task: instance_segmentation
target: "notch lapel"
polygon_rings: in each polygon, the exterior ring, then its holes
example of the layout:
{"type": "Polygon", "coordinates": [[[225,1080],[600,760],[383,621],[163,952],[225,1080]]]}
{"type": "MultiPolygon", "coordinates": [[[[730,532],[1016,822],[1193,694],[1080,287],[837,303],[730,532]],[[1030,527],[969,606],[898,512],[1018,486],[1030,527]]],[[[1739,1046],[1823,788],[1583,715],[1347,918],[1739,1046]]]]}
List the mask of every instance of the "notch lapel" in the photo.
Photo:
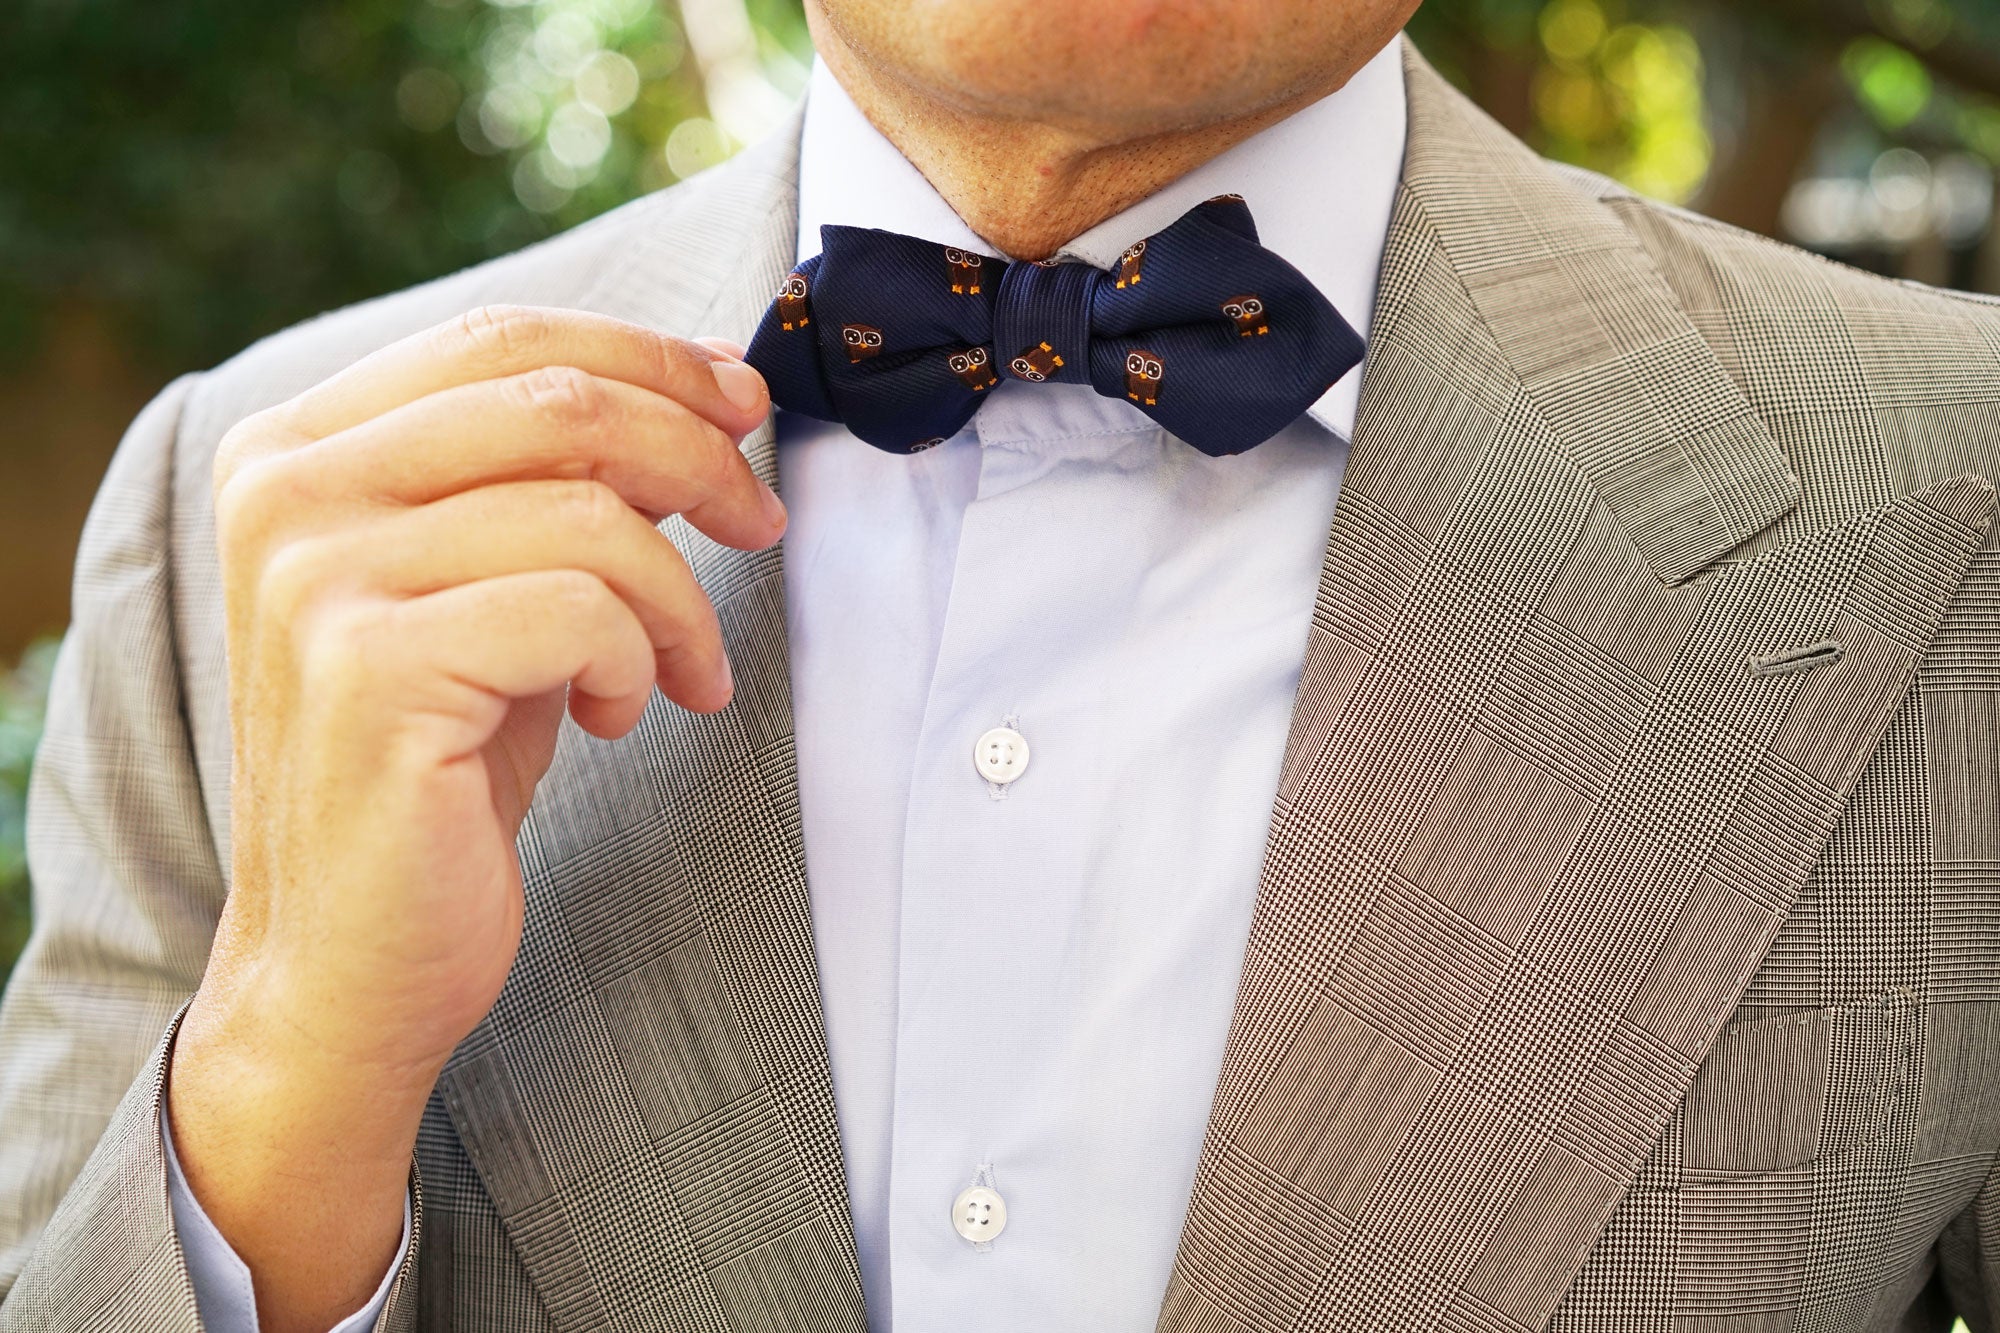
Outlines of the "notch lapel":
{"type": "MultiPolygon", "coordinates": [[[[608,1328],[863,1331],[859,1269],[846,1199],[804,875],[779,551],[743,553],[710,544],[676,519],[666,525],[716,606],[738,685],[732,706],[705,718],[655,699],[636,732],[616,743],[597,742],[568,725],[518,841],[527,903],[522,951],[495,1008],[455,1055],[439,1086],[452,1121],[555,1325],[569,1333],[608,1328]]],[[[747,337],[794,256],[797,125],[693,186],[693,199],[660,207],[632,259],[579,304],[678,333],[747,337]]],[[[768,426],[744,442],[756,472],[775,485],[775,442],[768,426]]]]}
{"type": "Polygon", "coordinates": [[[1182,1331],[1317,1329],[1542,1329],[1761,960],[1897,705],[1992,514],[1991,486],[1962,477],[1747,562],[1714,564],[1792,507],[1799,492],[1781,451],[1669,295],[1646,255],[1596,201],[1494,127],[1410,55],[1411,146],[1387,252],[1359,419],[1332,532],[1227,1053],[1160,1329],[1182,1331]],[[1764,661],[1831,642],[1794,671],[1764,661]]]}

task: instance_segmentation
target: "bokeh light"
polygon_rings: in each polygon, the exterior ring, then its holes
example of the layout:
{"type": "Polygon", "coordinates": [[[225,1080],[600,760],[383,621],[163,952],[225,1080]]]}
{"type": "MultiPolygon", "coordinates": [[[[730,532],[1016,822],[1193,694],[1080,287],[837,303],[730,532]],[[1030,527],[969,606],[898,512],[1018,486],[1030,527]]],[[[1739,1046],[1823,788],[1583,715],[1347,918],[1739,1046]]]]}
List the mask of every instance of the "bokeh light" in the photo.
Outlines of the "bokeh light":
{"type": "Polygon", "coordinates": [[[673,13],[646,0],[471,0],[467,19],[478,32],[463,89],[449,71],[415,71],[398,86],[398,114],[414,128],[436,128],[453,120],[464,144],[478,154],[505,156],[513,199],[521,208],[559,224],[586,216],[608,203],[599,181],[651,189],[713,166],[787,116],[808,71],[798,51],[753,22],[743,0],[687,0],[673,13]],[[697,68],[683,71],[690,50],[697,68]]]}
{"type": "Polygon", "coordinates": [[[1543,59],[1532,83],[1533,106],[1553,155],[1613,175],[1639,191],[1679,204],[1695,196],[1708,174],[1714,150],[1704,121],[1703,64],[1699,45],[1689,30],[1674,24],[1624,21],[1601,0],[1549,0],[1537,15],[1536,30],[1543,59]]]}
{"type": "Polygon", "coordinates": [[[1862,103],[1884,128],[1895,130],[1909,125],[1928,106],[1933,91],[1931,77],[1921,62],[1913,54],[1879,38],[1867,37],[1853,41],[1842,55],[1842,67],[1862,103]]]}

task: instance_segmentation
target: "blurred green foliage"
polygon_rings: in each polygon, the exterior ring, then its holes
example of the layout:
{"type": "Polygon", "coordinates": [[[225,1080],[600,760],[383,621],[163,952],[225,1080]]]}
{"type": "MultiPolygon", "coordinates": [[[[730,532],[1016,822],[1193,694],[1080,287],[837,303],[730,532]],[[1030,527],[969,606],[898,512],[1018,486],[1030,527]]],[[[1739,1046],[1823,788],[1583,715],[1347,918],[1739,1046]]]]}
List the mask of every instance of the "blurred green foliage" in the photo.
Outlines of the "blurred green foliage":
{"type": "MultiPolygon", "coordinates": [[[[45,315],[58,301],[83,299],[113,312],[125,333],[172,370],[215,361],[257,336],[311,314],[507,252],[674,178],[661,149],[677,125],[704,113],[704,85],[674,7],[649,0],[271,0],[8,0],[0,30],[0,359],[32,348],[45,315]]],[[[804,25],[795,2],[752,6],[771,51],[805,51],[804,25]]]]}
{"type": "Polygon", "coordinates": [[[1733,185],[1782,194],[1801,170],[1831,155],[1869,156],[1899,145],[1930,153],[1969,150],[1991,164],[2000,163],[2000,5],[1988,0],[1429,0],[1409,27],[1428,57],[1543,153],[1618,177],[1643,192],[1692,205],[1761,230],[1776,230],[1775,210],[1745,201],[1733,185]]]}
{"type": "MultiPolygon", "coordinates": [[[[521,246],[726,157],[803,86],[810,52],[797,0],[11,0],[0,8],[0,363],[27,361],[59,308],[76,303],[104,313],[117,336],[163,374],[215,362],[256,337],[324,309],[411,284],[521,246]]],[[[1785,188],[1829,143],[1865,168],[1889,147],[2000,158],[2000,5],[1990,0],[1427,0],[1410,30],[1441,69],[1541,150],[1750,226],[1776,231],[1785,188]]],[[[0,684],[0,977],[25,931],[27,905],[20,837],[22,797],[49,654],[40,647],[0,684]]]]}
{"type": "Polygon", "coordinates": [[[27,937],[30,916],[29,889],[23,840],[26,798],[31,759],[41,731],[41,721],[57,644],[46,640],[31,647],[14,669],[0,676],[0,981],[4,980],[27,937]]]}
{"type": "Polygon", "coordinates": [[[1548,155],[1613,175],[1643,192],[1679,203],[1690,199],[1703,182],[1713,158],[1704,98],[1705,69],[1699,44],[1687,25],[1696,15],[1684,4],[1625,3],[1621,0],[1464,0],[1425,6],[1412,26],[1413,37],[1455,78],[1479,95],[1495,61],[1515,66],[1530,123],[1513,124],[1548,155]]]}

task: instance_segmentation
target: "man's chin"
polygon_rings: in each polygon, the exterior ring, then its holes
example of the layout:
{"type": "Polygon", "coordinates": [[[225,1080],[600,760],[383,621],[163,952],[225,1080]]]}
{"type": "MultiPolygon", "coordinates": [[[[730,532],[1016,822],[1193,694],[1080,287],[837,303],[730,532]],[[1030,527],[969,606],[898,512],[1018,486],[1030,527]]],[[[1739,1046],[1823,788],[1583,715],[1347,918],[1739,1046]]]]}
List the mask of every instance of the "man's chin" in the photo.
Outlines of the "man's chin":
{"type": "Polygon", "coordinates": [[[820,51],[838,69],[841,54],[865,67],[869,79],[897,81],[926,101],[981,119],[1034,122],[1109,143],[1224,123],[1332,92],[1401,30],[1415,0],[1362,0],[1333,6],[1317,0],[990,0],[973,11],[949,0],[813,0],[807,7],[820,51]]]}

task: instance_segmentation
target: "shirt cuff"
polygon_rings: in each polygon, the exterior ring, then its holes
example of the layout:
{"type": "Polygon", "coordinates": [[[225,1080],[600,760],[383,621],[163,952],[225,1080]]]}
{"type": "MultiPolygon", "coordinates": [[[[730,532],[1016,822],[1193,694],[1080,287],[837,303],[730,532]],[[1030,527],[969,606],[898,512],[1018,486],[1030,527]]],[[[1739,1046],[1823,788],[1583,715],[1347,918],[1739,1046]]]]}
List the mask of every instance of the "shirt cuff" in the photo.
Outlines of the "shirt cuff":
{"type": "MultiPolygon", "coordinates": [[[[171,1213],[205,1333],[259,1333],[252,1276],[247,1266],[208,1217],[186,1181],[175,1150],[166,1100],[162,1097],[159,1126],[168,1171],[171,1213]]],[[[406,1191],[402,1235],[398,1250],[368,1303],[333,1327],[328,1333],[373,1333],[385,1305],[394,1279],[403,1266],[411,1242],[412,1207],[406,1191]]]]}

